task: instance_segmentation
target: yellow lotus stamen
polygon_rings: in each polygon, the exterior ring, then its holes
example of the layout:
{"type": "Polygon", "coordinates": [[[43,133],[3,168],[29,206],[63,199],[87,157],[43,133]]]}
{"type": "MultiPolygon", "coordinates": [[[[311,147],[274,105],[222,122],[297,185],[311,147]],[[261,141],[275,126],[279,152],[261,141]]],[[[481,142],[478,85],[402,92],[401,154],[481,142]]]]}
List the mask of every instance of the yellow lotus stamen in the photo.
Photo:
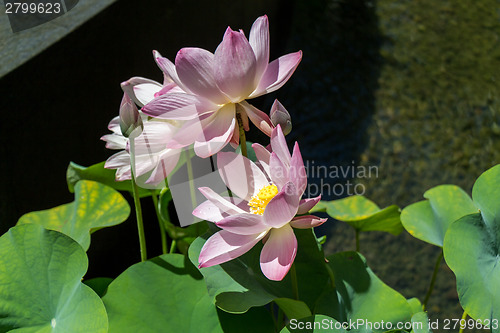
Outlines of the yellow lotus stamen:
{"type": "Polygon", "coordinates": [[[250,201],[248,202],[248,206],[250,206],[250,212],[259,215],[263,215],[265,208],[272,198],[274,198],[278,193],[278,189],[276,185],[271,184],[262,188],[256,195],[252,196],[250,201]]]}

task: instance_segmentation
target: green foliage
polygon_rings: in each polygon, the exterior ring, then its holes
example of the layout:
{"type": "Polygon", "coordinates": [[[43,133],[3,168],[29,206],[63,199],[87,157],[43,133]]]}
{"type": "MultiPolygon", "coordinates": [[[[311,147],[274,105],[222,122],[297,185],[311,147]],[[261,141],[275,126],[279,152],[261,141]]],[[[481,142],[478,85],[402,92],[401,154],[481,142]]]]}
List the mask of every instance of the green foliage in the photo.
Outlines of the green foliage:
{"type": "Polygon", "coordinates": [[[384,209],[380,209],[375,203],[362,196],[351,196],[346,198],[332,201],[322,201],[311,210],[311,213],[320,211],[325,212],[330,216],[340,221],[346,222],[358,231],[382,231],[397,235],[403,230],[400,219],[400,211],[398,206],[394,205],[388,207],[384,209]]]}
{"type": "Polygon", "coordinates": [[[404,208],[401,214],[401,220],[405,228],[412,236],[429,243],[442,247],[445,235],[449,225],[453,222],[465,215],[476,213],[478,211],[471,199],[462,189],[454,185],[440,185],[425,192],[424,196],[427,200],[418,202],[404,208]]]}
{"type": "MultiPolygon", "coordinates": [[[[500,257],[500,164],[481,174],[473,186],[472,197],[476,206],[480,209],[480,213],[465,216],[450,225],[444,240],[444,256],[448,265],[456,275],[457,281],[457,289],[462,307],[473,319],[496,319],[500,318],[500,267],[499,263],[500,257]]],[[[499,332],[498,326],[493,332],[499,332]]]]}
{"type": "Polygon", "coordinates": [[[108,324],[107,315],[102,301],[89,287],[81,283],[81,279],[86,272],[88,264],[86,254],[78,243],[60,232],[45,229],[38,225],[32,224],[15,226],[0,238],[0,332],[5,332],[16,328],[24,332],[57,332],[64,333],[71,332],[92,333],[107,332],[108,324]]]}
{"type": "MultiPolygon", "coordinates": [[[[328,276],[324,266],[324,256],[311,229],[305,230],[294,229],[299,244],[299,248],[295,261],[300,299],[306,306],[300,302],[292,302],[293,296],[290,275],[289,273],[282,281],[270,281],[261,272],[259,261],[260,252],[262,248],[262,244],[257,244],[252,250],[241,256],[224,264],[204,268],[200,270],[205,278],[209,294],[215,301],[216,305],[225,311],[233,313],[242,313],[247,311],[250,307],[261,306],[277,299],[289,299],[288,301],[282,300],[278,301],[283,305],[283,309],[290,318],[298,318],[309,315],[328,280],[328,276]]],[[[194,241],[189,250],[189,258],[197,266],[199,254],[204,243],[212,233],[208,233],[194,241]]]]}
{"type": "Polygon", "coordinates": [[[75,201],[51,209],[27,213],[19,219],[18,225],[25,224],[38,224],[48,229],[60,231],[76,240],[86,250],[90,247],[90,233],[102,228],[116,225],[125,221],[128,217],[130,213],[130,208],[126,200],[118,192],[111,188],[98,182],[82,180],[76,183],[74,188],[75,192],[75,201]]]}
{"type": "MultiPolygon", "coordinates": [[[[123,191],[132,192],[132,185],[130,180],[120,181],[116,181],[115,176],[116,170],[104,168],[105,161],[87,167],[81,166],[71,161],[67,169],[66,177],[69,190],[73,194],[76,183],[81,180],[90,180],[99,182],[112,188],[119,191],[123,191]]],[[[139,196],[142,197],[150,196],[152,192],[150,190],[139,188],[139,196]]]]}
{"type": "Polygon", "coordinates": [[[140,263],[130,267],[111,283],[106,294],[103,298],[109,317],[110,332],[161,332],[165,331],[180,332],[222,332],[223,328],[234,329],[236,320],[239,327],[246,329],[250,327],[258,328],[263,332],[273,332],[274,326],[268,313],[262,310],[255,310],[244,315],[239,315],[235,318],[229,314],[219,313],[209,296],[202,276],[186,257],[178,254],[166,254],[148,261],[140,263]]]}
{"type": "Polygon", "coordinates": [[[168,204],[172,201],[172,197],[170,189],[163,189],[160,194],[158,204],[159,218],[161,219],[160,223],[163,223],[168,234],[171,239],[176,241],[177,247],[181,253],[186,254],[191,243],[199,236],[208,231],[208,225],[206,221],[202,221],[185,227],[181,227],[174,225],[171,221],[168,209],[168,204]]]}
{"type": "Polygon", "coordinates": [[[364,257],[356,252],[342,252],[327,257],[329,266],[335,277],[335,289],[329,288],[318,301],[314,312],[330,316],[341,322],[363,320],[372,323],[384,322],[393,324],[410,321],[412,316],[412,308],[406,299],[400,294],[382,282],[367,265],[364,257]]]}

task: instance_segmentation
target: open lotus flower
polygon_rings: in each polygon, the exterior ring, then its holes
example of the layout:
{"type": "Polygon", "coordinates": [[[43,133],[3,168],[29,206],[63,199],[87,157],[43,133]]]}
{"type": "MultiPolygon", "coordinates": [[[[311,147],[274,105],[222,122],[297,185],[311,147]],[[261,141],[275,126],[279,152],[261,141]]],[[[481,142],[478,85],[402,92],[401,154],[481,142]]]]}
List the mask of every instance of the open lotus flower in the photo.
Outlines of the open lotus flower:
{"type": "Polygon", "coordinates": [[[222,152],[217,154],[217,161],[219,172],[225,184],[241,201],[220,196],[209,188],[198,188],[208,200],[197,207],[193,212],[195,216],[213,222],[222,229],[210,237],[203,246],[199,258],[199,267],[207,267],[223,263],[238,257],[247,252],[261,239],[265,242],[260,257],[261,270],[268,279],[281,281],[289,270],[295,258],[297,250],[297,241],[292,228],[306,229],[320,225],[327,220],[311,215],[304,215],[320,201],[320,196],[310,199],[300,200],[307,186],[307,179],[298,144],[294,146],[293,154],[291,156],[279,124],[272,132],[271,141],[272,152],[259,145],[254,145],[259,161],[257,165],[241,155],[230,152],[222,152]]]}
{"type": "Polygon", "coordinates": [[[230,142],[237,144],[239,140],[237,113],[239,113],[243,127],[248,130],[249,120],[270,137],[273,127],[268,115],[249,104],[246,100],[260,96],[276,90],[283,86],[291,76],[300,62],[302,55],[301,51],[285,55],[269,63],[269,28],[267,16],[262,16],[255,21],[251,29],[248,40],[242,31],[234,31],[228,27],[221,42],[214,53],[198,48],[183,48],[177,54],[174,65],[171,61],[158,55],[156,60],[162,71],[184,92],[180,93],[166,93],[145,105],[141,110],[148,115],[164,119],[182,120],[187,121],[168,145],[172,148],[183,147],[194,143],[194,149],[197,155],[204,158],[215,154],[230,142]]]}

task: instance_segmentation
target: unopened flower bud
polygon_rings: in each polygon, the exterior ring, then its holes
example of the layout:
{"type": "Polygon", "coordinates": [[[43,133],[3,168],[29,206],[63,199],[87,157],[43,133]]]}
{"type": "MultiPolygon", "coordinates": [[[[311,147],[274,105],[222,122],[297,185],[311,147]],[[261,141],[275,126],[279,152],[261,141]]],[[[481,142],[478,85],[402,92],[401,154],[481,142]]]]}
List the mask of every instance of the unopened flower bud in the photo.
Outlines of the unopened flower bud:
{"type": "Polygon", "coordinates": [[[273,104],[271,108],[270,115],[270,120],[274,126],[280,125],[283,133],[285,136],[291,132],[292,128],[291,118],[290,115],[283,105],[276,99],[273,104]]]}
{"type": "Polygon", "coordinates": [[[123,136],[127,137],[134,138],[138,136],[142,133],[143,128],[143,124],[142,119],[137,108],[135,104],[131,99],[125,92],[120,106],[119,116],[120,114],[120,128],[123,136]]]}

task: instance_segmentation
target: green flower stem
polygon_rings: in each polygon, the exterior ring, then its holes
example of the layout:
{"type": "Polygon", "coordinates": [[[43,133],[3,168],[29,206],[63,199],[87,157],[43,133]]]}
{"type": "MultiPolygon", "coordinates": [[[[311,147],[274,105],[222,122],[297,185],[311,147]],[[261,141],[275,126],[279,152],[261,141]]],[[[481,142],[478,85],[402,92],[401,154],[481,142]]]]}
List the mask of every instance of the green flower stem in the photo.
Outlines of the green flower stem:
{"type": "Polygon", "coordinates": [[[359,234],[359,230],[357,229],[355,229],[355,236],[356,248],[356,252],[359,252],[360,250],[360,245],[359,234]]]}
{"type": "Polygon", "coordinates": [[[331,287],[335,289],[335,279],[334,274],[331,268],[326,261],[326,257],[325,259],[325,265],[327,272],[328,272],[331,283],[331,287]]]}
{"type": "Polygon", "coordinates": [[[170,250],[169,252],[170,254],[175,253],[176,249],[176,240],[172,240],[170,250]]]}
{"type": "Polygon", "coordinates": [[[436,261],[433,273],[429,287],[429,288],[426,295],[422,305],[424,311],[425,311],[427,304],[428,301],[431,295],[434,288],[435,282],[440,265],[443,258],[443,251],[441,251],[436,261]]]}
{"type": "MultiPolygon", "coordinates": [[[[196,196],[194,184],[194,178],[193,169],[190,156],[188,150],[185,150],[186,164],[188,176],[188,178],[190,186],[190,191],[191,201],[193,205],[193,208],[196,207],[196,196]]],[[[198,222],[196,227],[198,233],[199,231],[199,223],[198,222]]]]}
{"type": "Polygon", "coordinates": [[[294,262],[291,266],[290,272],[291,274],[291,278],[292,286],[294,297],[297,300],[299,300],[299,294],[298,289],[297,276],[296,271],[295,264],[294,262]]]}
{"type": "MultiPolygon", "coordinates": [[[[137,185],[135,181],[134,171],[134,167],[135,163],[133,155],[131,155],[131,178],[132,190],[136,215],[140,248],[141,261],[147,261],[147,254],[145,237],[143,221],[142,212],[139,195],[138,193],[138,189],[137,185]]],[[[130,137],[131,152],[135,151],[134,148],[134,139],[130,137]]]]}
{"type": "MultiPolygon", "coordinates": [[[[468,314],[466,314],[468,313],[464,310],[460,323],[463,323],[461,322],[466,320],[464,319],[466,319],[468,314]]],[[[461,324],[460,328],[459,333],[463,333],[463,332],[465,328],[464,326],[463,328],[461,324]]]]}
{"type": "Polygon", "coordinates": [[[153,201],[155,208],[156,213],[158,222],[159,222],[160,232],[162,247],[162,254],[164,254],[168,253],[167,246],[167,237],[164,223],[159,211],[158,200],[157,195],[155,191],[152,191],[152,195],[153,201]]]}
{"type": "Polygon", "coordinates": [[[242,119],[240,112],[237,112],[237,118],[239,129],[239,138],[242,156],[248,157],[247,151],[246,140],[245,130],[244,129],[242,119]]]}

